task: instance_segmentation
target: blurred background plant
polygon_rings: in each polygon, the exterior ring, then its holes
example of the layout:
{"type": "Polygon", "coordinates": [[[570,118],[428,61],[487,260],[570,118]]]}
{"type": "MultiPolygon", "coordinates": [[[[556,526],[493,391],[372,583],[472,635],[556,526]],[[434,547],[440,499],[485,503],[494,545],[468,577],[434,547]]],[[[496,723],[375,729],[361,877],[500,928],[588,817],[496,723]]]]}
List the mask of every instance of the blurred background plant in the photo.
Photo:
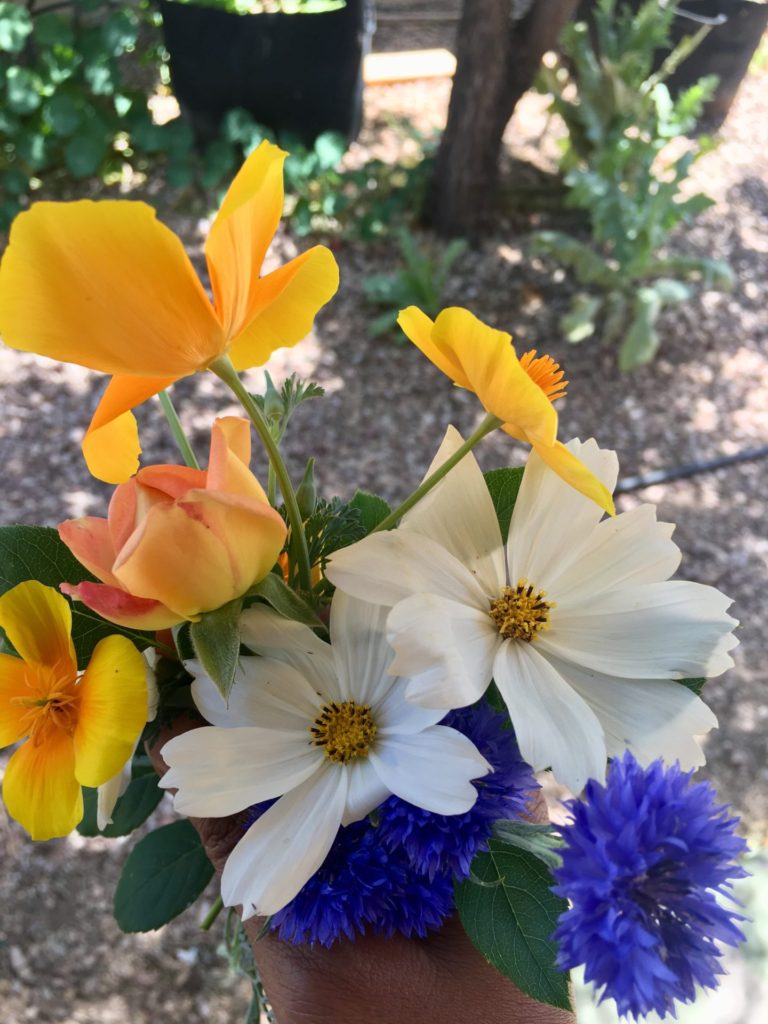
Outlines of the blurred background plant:
{"type": "MultiPolygon", "coordinates": [[[[420,247],[413,233],[406,228],[399,228],[396,234],[402,266],[394,272],[374,274],[366,278],[363,286],[366,299],[372,304],[385,307],[385,311],[369,323],[369,333],[373,338],[390,332],[395,328],[399,311],[407,306],[416,305],[431,317],[435,317],[441,308],[443,296],[449,275],[454,264],[467,247],[467,243],[460,239],[453,240],[445,246],[424,248],[420,247]]],[[[406,342],[404,335],[397,335],[399,341],[406,342]]]]}
{"type": "Polygon", "coordinates": [[[656,320],[665,307],[689,299],[695,283],[704,288],[730,289],[734,276],[725,262],[703,258],[666,256],[660,250],[676,226],[689,223],[714,201],[703,193],[687,194],[685,186],[693,162],[715,145],[708,136],[688,140],[679,156],[664,153],[670,143],[693,132],[703,107],[718,85],[715,76],[704,77],[673,99],[665,81],[692,52],[709,29],[706,25],[672,49],[657,71],[653,71],[655,54],[668,47],[675,7],[660,0],[647,0],[635,11],[612,0],[596,0],[592,30],[586,22],[569,23],[561,37],[562,56],[540,72],[538,87],[553,96],[550,111],[561,116],[568,130],[560,163],[567,191],[565,204],[587,213],[591,237],[587,243],[560,231],[538,232],[533,239],[534,251],[552,257],[571,272],[583,289],[575,294],[570,310],[560,321],[569,342],[580,342],[596,333],[609,345],[622,337],[618,360],[623,370],[651,361],[660,344],[656,320]]]}

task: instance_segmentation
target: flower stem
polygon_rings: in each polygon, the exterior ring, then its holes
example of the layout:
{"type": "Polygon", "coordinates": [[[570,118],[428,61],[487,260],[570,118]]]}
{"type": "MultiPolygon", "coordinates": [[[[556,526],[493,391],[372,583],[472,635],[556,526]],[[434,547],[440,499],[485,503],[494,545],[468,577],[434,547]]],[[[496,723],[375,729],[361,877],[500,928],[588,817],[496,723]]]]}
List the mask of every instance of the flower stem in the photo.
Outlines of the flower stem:
{"type": "Polygon", "coordinates": [[[184,432],[176,410],[167,391],[161,390],[158,394],[160,403],[178,447],[187,466],[196,469],[200,468],[194,452],[184,432]]]}
{"type": "Polygon", "coordinates": [[[458,449],[433,473],[425,480],[395,509],[377,525],[373,532],[390,529],[438,483],[442,480],[451,469],[484,437],[499,427],[503,422],[490,413],[462,446],[458,449]]]}
{"type": "Polygon", "coordinates": [[[312,588],[308,547],[302,519],[295,494],[284,462],[269,426],[261,410],[245,388],[228,356],[223,355],[208,367],[231,389],[247,413],[257,432],[267,453],[281,490],[291,530],[292,546],[296,552],[300,586],[305,592],[310,592],[312,588]]]}
{"type": "Polygon", "coordinates": [[[200,926],[202,930],[207,931],[209,930],[219,915],[223,908],[223,901],[220,895],[214,903],[202,922],[200,926]]]}

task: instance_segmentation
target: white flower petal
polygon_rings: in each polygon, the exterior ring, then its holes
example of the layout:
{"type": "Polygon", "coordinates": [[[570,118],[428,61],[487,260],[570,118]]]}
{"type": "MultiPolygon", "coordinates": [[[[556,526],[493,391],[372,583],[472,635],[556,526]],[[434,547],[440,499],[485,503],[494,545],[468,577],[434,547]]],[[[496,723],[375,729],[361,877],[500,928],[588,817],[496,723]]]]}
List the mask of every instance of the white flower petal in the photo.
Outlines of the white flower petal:
{"type": "Polygon", "coordinates": [[[289,732],[251,727],[226,729],[212,726],[192,730],[170,740],[162,749],[162,756],[170,768],[159,784],[164,788],[175,788],[174,806],[179,813],[196,816],[222,817],[237,812],[262,801],[280,796],[302,784],[322,767],[325,759],[321,751],[310,745],[307,732],[289,732]]]}
{"type": "Polygon", "coordinates": [[[317,716],[323,702],[307,680],[289,665],[270,657],[240,657],[228,703],[198,662],[186,662],[185,666],[194,677],[192,695],[198,709],[205,719],[213,725],[227,728],[253,726],[283,730],[304,730],[317,716]]]}
{"type": "Polygon", "coordinates": [[[368,757],[382,782],[392,793],[412,804],[434,813],[447,815],[465,813],[474,805],[478,793],[470,781],[486,775],[492,768],[470,740],[456,730],[442,726],[434,726],[415,736],[388,737],[376,743],[368,757]]]}
{"type": "Polygon", "coordinates": [[[646,679],[671,679],[718,675],[734,664],[727,652],[739,643],[731,632],[737,622],[725,613],[732,600],[712,587],[684,580],[642,585],[592,596],[585,603],[575,596],[572,603],[559,602],[551,617],[549,630],[540,634],[536,642],[541,651],[577,665],[613,676],[646,679]]]}
{"type": "Polygon", "coordinates": [[[517,641],[507,641],[499,651],[494,664],[494,680],[507,705],[522,756],[536,771],[550,766],[558,780],[578,795],[589,778],[604,780],[607,755],[603,730],[593,711],[547,660],[536,649],[537,641],[528,644],[517,641]]]}
{"type": "Polygon", "coordinates": [[[243,919],[258,915],[274,914],[294,898],[323,862],[333,843],[341,823],[347,792],[347,774],[341,767],[329,764],[325,770],[281,798],[254,823],[229,856],[224,869],[221,886],[222,899],[227,906],[243,905],[243,919]]]}
{"type": "Polygon", "coordinates": [[[389,789],[380,779],[369,760],[369,758],[352,760],[344,768],[348,778],[348,791],[342,824],[346,826],[365,817],[388,798],[391,794],[389,789]]]}
{"type": "Polygon", "coordinates": [[[332,650],[341,698],[345,700],[354,699],[360,703],[372,703],[389,688],[390,680],[387,670],[394,653],[387,640],[386,631],[387,608],[353,598],[338,590],[334,596],[331,608],[330,630],[332,643],[332,650]]]}
{"type": "MultiPolygon", "coordinates": [[[[492,499],[481,470],[471,451],[409,512],[403,518],[400,529],[417,532],[439,543],[482,582],[483,589],[491,593],[499,593],[506,582],[506,565],[501,534],[492,499]]],[[[449,426],[441,445],[424,478],[429,477],[462,446],[464,440],[454,426],[449,426]]]]}
{"type": "Polygon", "coordinates": [[[360,541],[333,554],[326,569],[327,578],[341,590],[359,599],[390,606],[414,594],[433,593],[447,596],[459,602],[481,607],[488,602],[488,596],[471,572],[434,540],[409,531],[395,530],[372,534],[360,541]]]}
{"type": "Polygon", "coordinates": [[[669,524],[656,522],[656,508],[651,505],[642,505],[632,510],[602,521],[595,527],[579,555],[551,584],[551,595],[558,603],[569,600],[582,601],[584,596],[615,589],[667,580],[677,570],[681,557],[681,551],[671,539],[673,527],[669,524]]]}
{"type": "Polygon", "coordinates": [[[129,760],[122,770],[105,783],[101,784],[97,790],[97,828],[102,832],[112,821],[112,814],[118,800],[123,794],[130,783],[131,777],[131,761],[129,760]]]}
{"type": "MultiPolygon", "coordinates": [[[[597,504],[574,489],[549,468],[536,452],[532,451],[529,456],[513,513],[507,545],[507,556],[510,583],[515,584],[519,579],[526,578],[539,590],[549,591],[553,583],[571,561],[575,560],[603,513],[597,504]]],[[[582,443],[574,439],[566,445],[612,492],[618,473],[618,461],[614,451],[600,449],[594,439],[582,443]]]]}
{"type": "Polygon", "coordinates": [[[432,593],[415,596],[399,603],[392,609],[387,622],[389,640],[396,653],[389,672],[411,678],[407,692],[408,699],[429,707],[453,708],[472,703],[482,695],[491,680],[493,657],[501,639],[488,613],[432,593]]]}
{"type": "Polygon", "coordinates": [[[388,676],[389,689],[379,696],[373,712],[378,735],[383,736],[398,734],[404,735],[417,733],[439,722],[447,714],[449,707],[426,707],[413,703],[407,699],[407,687],[412,680],[405,678],[388,676]]]}
{"type": "Polygon", "coordinates": [[[330,645],[319,639],[309,627],[284,617],[263,605],[256,605],[243,612],[240,621],[242,642],[256,653],[276,659],[290,665],[302,675],[316,691],[332,699],[339,699],[335,670],[330,645]]]}
{"type": "Polygon", "coordinates": [[[665,680],[625,680],[586,670],[552,658],[552,664],[592,708],[605,730],[608,756],[620,756],[628,747],[644,766],[661,757],[670,764],[678,760],[685,771],[705,764],[704,754],[695,737],[706,733],[717,726],[717,718],[702,700],[681,684],[665,680]]]}

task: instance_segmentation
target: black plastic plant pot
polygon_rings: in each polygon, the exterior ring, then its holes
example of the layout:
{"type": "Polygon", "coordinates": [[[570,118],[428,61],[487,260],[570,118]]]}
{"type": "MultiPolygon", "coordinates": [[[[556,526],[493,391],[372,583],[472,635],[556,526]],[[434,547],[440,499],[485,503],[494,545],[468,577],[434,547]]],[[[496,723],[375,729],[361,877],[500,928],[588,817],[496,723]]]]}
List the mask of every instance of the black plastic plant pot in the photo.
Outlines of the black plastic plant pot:
{"type": "MultiPolygon", "coordinates": [[[[768,4],[754,0],[678,0],[670,34],[673,47],[685,37],[694,35],[702,24],[711,23],[710,32],[694,51],[666,81],[673,97],[707,75],[718,75],[719,81],[712,99],[705,106],[699,126],[714,131],[724,122],[740,84],[748,70],[750,61],[768,24],[768,4]]],[[[592,17],[595,0],[582,0],[575,16],[593,26],[592,17]]],[[[669,53],[669,49],[655,52],[654,66],[657,71],[669,53]]],[[[636,11],[646,0],[619,0],[618,8],[627,5],[636,11]]],[[[596,43],[596,33],[592,27],[592,38],[596,43]]]]}
{"type": "Polygon", "coordinates": [[[768,4],[747,0],[682,0],[678,5],[678,16],[673,23],[672,36],[674,43],[696,31],[699,25],[685,14],[710,19],[724,18],[722,23],[713,26],[702,42],[666,82],[673,94],[693,84],[705,75],[717,75],[719,80],[715,93],[704,109],[702,123],[713,131],[723,123],[734,100],[740,84],[747,72],[752,57],[768,24],[768,4]]]}
{"type": "Polygon", "coordinates": [[[370,45],[374,24],[374,0],[348,0],[343,8],[312,14],[267,13],[239,15],[203,6],[159,0],[166,48],[169,54],[172,88],[199,141],[209,141],[218,135],[225,114],[236,107],[247,110],[257,122],[277,132],[288,132],[299,137],[309,147],[322,132],[339,132],[351,141],[359,134],[362,118],[362,60],[370,45]]]}

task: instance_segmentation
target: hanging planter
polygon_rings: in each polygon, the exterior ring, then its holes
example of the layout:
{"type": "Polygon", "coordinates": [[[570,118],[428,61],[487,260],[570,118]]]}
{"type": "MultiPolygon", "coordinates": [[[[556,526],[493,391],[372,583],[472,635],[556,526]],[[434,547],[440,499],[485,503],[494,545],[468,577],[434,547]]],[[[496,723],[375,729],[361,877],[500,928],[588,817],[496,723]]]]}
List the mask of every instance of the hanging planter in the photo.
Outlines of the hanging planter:
{"type": "Polygon", "coordinates": [[[185,115],[189,117],[198,139],[205,142],[217,137],[224,115],[235,107],[247,110],[257,122],[277,132],[292,133],[309,147],[322,132],[336,131],[352,141],[358,134],[362,119],[362,60],[370,45],[375,22],[373,0],[348,0],[342,5],[332,2],[291,4],[296,13],[275,12],[234,13],[232,0],[208,6],[174,0],[159,0],[166,48],[169,53],[172,88],[185,115]]]}

